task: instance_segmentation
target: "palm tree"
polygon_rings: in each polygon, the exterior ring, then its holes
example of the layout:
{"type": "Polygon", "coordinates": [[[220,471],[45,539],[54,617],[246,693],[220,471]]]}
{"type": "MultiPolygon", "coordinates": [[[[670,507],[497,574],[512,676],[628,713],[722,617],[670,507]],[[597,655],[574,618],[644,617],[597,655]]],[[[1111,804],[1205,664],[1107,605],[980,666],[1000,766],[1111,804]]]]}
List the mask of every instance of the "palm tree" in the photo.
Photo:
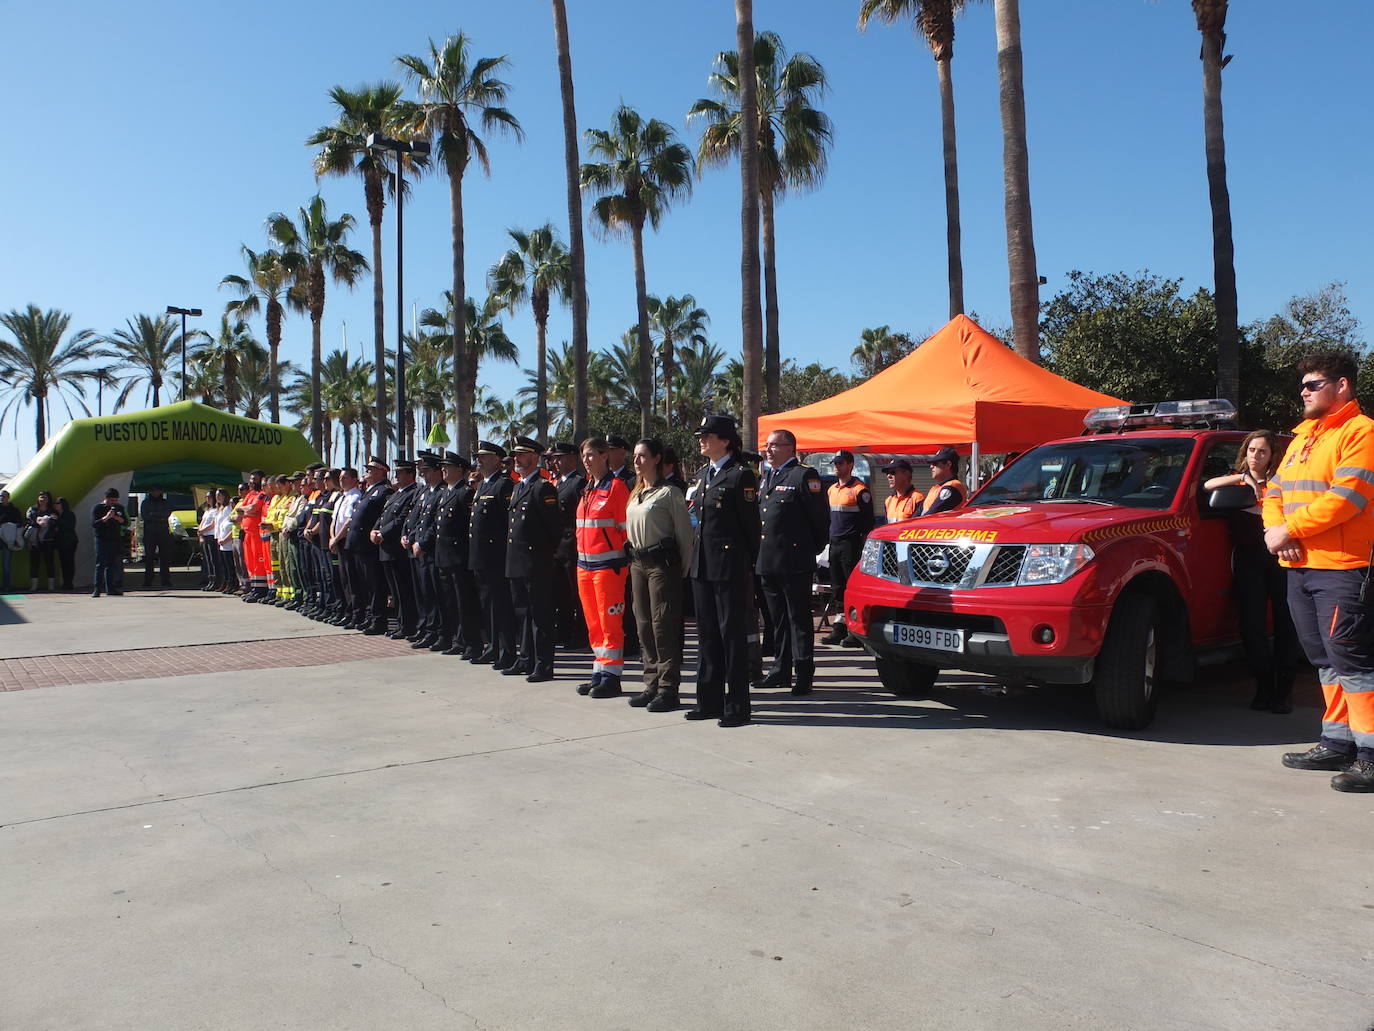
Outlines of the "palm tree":
{"type": "Polygon", "coordinates": [[[270,416],[273,423],[280,423],[280,385],[283,375],[278,365],[285,303],[291,282],[291,275],[278,251],[270,248],[258,254],[244,244],[241,248],[248,276],[226,275],[219,286],[233,288],[240,296],[226,305],[225,312],[246,320],[261,310],[265,312],[267,342],[269,354],[270,416]]]}
{"type": "Polygon", "coordinates": [[[1008,250],[1009,278],[1014,343],[1017,353],[1031,362],[1039,363],[1039,282],[1034,246],[1029,181],[1019,8],[1019,0],[994,0],[998,59],[1000,103],[1004,153],[1005,218],[1008,250]]]}
{"type": "Polygon", "coordinates": [[[705,330],[711,319],[704,309],[696,306],[696,299],[690,293],[679,297],[669,296],[661,300],[655,296],[650,296],[647,301],[650,320],[659,337],[659,354],[664,373],[664,419],[671,428],[673,418],[672,392],[675,373],[675,347],[679,342],[690,345],[706,345],[705,330]]]}
{"type": "Polygon", "coordinates": [[[495,397],[486,399],[480,417],[482,422],[491,427],[498,440],[506,441],[529,430],[532,417],[530,411],[516,399],[504,400],[495,397]]]}
{"type": "Polygon", "coordinates": [[[364,401],[375,374],[371,363],[351,358],[347,352],[336,349],[323,361],[322,380],[326,410],[332,423],[337,424],[343,431],[343,452],[340,465],[354,464],[359,456],[354,448],[356,427],[359,432],[362,453],[370,453],[372,431],[375,425],[373,408],[364,401]]]}
{"type": "Polygon", "coordinates": [[[226,412],[237,413],[240,396],[238,382],[240,365],[245,361],[266,362],[268,355],[262,345],[251,335],[245,322],[232,318],[228,314],[221,316],[221,325],[215,337],[200,331],[198,340],[191,352],[198,364],[213,364],[223,372],[223,396],[226,412]]]}
{"type": "Polygon", "coordinates": [[[79,395],[83,382],[97,378],[92,370],[75,367],[97,359],[100,338],[89,329],[78,330],[63,342],[69,330],[71,315],[58,309],[42,310],[30,303],[23,311],[12,310],[0,316],[0,325],[12,335],[12,340],[0,340],[0,397],[9,396],[9,402],[0,413],[0,423],[19,407],[34,403],[36,449],[42,449],[47,437],[47,406],[50,394],[57,394],[63,401],[70,417],[72,404],[66,392],[76,389],[78,406],[88,415],[89,411],[79,395]]]}
{"type": "Polygon", "coordinates": [[[893,334],[887,325],[863,329],[860,334],[860,342],[851,353],[851,363],[858,374],[865,379],[875,375],[909,353],[910,341],[906,334],[893,334]]]}
{"type": "Polygon", "coordinates": [[[326,296],[326,282],[328,278],[351,289],[361,274],[368,270],[368,263],[363,255],[347,246],[347,237],[356,224],[352,215],[346,213],[332,223],[328,218],[325,203],[321,195],[316,194],[305,208],[299,209],[298,222],[292,222],[285,214],[277,213],[268,218],[268,234],[282,247],[282,258],[292,277],[291,300],[309,310],[312,325],[311,402],[311,437],[313,446],[319,451],[325,442],[323,416],[320,399],[321,325],[326,296]]]}
{"type": "Polygon", "coordinates": [[[581,185],[599,195],[592,208],[592,222],[608,233],[631,232],[633,247],[639,342],[639,386],[641,433],[648,436],[652,411],[652,375],[642,234],[646,224],[655,229],[675,198],[690,193],[692,160],[689,150],[678,141],[672,127],[656,118],[646,121],[632,108],[622,104],[614,113],[610,130],[592,129],[587,132],[589,157],[603,160],[582,165],[581,185]]]}
{"type": "Polygon", "coordinates": [[[558,238],[551,222],[531,231],[512,229],[507,231],[515,244],[492,267],[488,274],[488,290],[512,312],[528,298],[536,324],[537,344],[535,416],[536,433],[541,440],[546,438],[549,424],[547,381],[547,325],[552,295],[566,301],[570,284],[571,262],[569,253],[558,238]]]}
{"type": "Polygon", "coordinates": [[[1202,42],[1205,147],[1210,204],[1212,211],[1214,276],[1218,356],[1218,395],[1238,404],[1240,391],[1238,309],[1233,240],[1225,155],[1221,72],[1230,59],[1223,55],[1226,40],[1225,25],[1228,9],[1228,0],[1193,0],[1192,5],[1202,42]]]}
{"type": "MultiPolygon", "coordinates": [[[[765,338],[764,363],[768,411],[776,410],[780,367],[780,336],[777,292],[775,202],[789,188],[812,188],[823,180],[832,133],[830,119],[813,105],[828,86],[822,65],[808,54],[789,55],[777,34],[765,31],[757,36],[753,46],[757,85],[760,198],[765,304],[765,338]]],[[[688,112],[688,119],[705,118],[707,123],[698,148],[698,169],[725,164],[739,153],[740,140],[739,59],[736,51],[718,53],[708,82],[720,99],[700,98],[688,112]]]]}
{"type": "MultiPolygon", "coordinates": [[[[185,377],[177,375],[178,391],[181,398],[199,397],[202,404],[218,408],[222,406],[221,397],[224,385],[223,365],[209,356],[199,356],[188,362],[185,377]]],[[[202,331],[194,331],[197,336],[203,336],[202,331]]]]}
{"type": "MultiPolygon", "coordinates": [[[[480,307],[470,296],[465,302],[463,319],[466,357],[468,366],[463,375],[467,381],[476,384],[480,362],[486,358],[516,365],[519,360],[518,348],[505,332],[498,315],[504,308],[497,298],[488,297],[480,307]]],[[[419,315],[420,325],[433,330],[432,337],[435,343],[449,348],[451,353],[456,352],[449,329],[454,320],[452,293],[444,291],[444,310],[427,309],[419,315]]],[[[465,439],[468,434],[456,423],[457,415],[455,410],[454,441],[465,439]]],[[[468,431],[474,418],[470,413],[468,431]]],[[[468,410],[475,413],[475,407],[468,410]]]]}
{"type": "Polygon", "coordinates": [[[583,439],[587,429],[589,398],[589,376],[590,369],[587,324],[587,300],[578,147],[575,104],[565,0],[552,0],[563,119],[567,204],[569,219],[569,246],[571,265],[570,288],[573,326],[572,337],[574,379],[574,396],[572,412],[573,435],[575,440],[583,439]]]}
{"type": "Polygon", "coordinates": [[[690,345],[683,348],[677,362],[675,386],[677,390],[679,426],[696,424],[705,410],[714,409],[718,386],[719,369],[726,360],[726,353],[714,344],[704,343],[698,346],[690,345]],[[697,402],[695,409],[689,411],[687,406],[693,401],[697,402]]]}
{"type": "MultiPolygon", "coordinates": [[[[505,107],[510,86],[495,75],[508,65],[506,56],[470,59],[468,37],[461,32],[445,39],[441,46],[429,40],[429,60],[410,54],[397,59],[416,82],[422,101],[414,107],[412,133],[434,143],[437,158],[449,179],[452,247],[452,297],[466,297],[462,182],[469,164],[475,159],[485,174],[491,174],[486,145],[473,126],[475,120],[485,132],[501,129],[522,140],[524,134],[516,117],[505,107]]],[[[469,451],[475,381],[467,375],[476,366],[469,356],[462,313],[454,311],[451,331],[454,376],[455,446],[461,452],[469,451]]]]}
{"type": "Polygon", "coordinates": [[[418,336],[407,336],[406,389],[410,404],[412,425],[407,427],[406,441],[415,435],[415,419],[417,411],[421,414],[423,435],[427,439],[436,423],[445,420],[447,390],[445,384],[451,381],[448,361],[450,345],[446,336],[421,331],[418,336]]]}
{"type": "MultiPolygon", "coordinates": [[[[375,357],[375,422],[386,428],[388,409],[385,374],[386,357],[382,260],[382,226],[386,186],[396,187],[388,161],[397,158],[388,151],[368,147],[368,135],[407,138],[410,127],[410,107],[402,101],[402,87],[397,83],[383,82],[352,91],[336,86],[328,94],[339,110],[336,121],[315,131],[305,143],[321,148],[314,161],[315,175],[359,176],[364,184],[366,208],[372,233],[372,269],[375,357]]],[[[428,159],[418,153],[401,154],[402,167],[423,168],[428,159]]],[[[378,452],[385,458],[386,430],[379,435],[378,452]]]]}
{"type": "Polygon", "coordinates": [[[237,379],[242,405],[242,413],[246,418],[261,419],[264,404],[269,403],[274,394],[279,395],[286,391],[281,378],[296,372],[294,363],[287,361],[278,362],[274,370],[268,351],[249,351],[240,358],[237,379]]]}
{"type": "Polygon", "coordinates": [[[936,63],[940,95],[945,189],[950,319],[964,312],[963,279],[961,251],[961,234],[954,104],[952,78],[952,62],[956,17],[964,8],[964,0],[862,0],[858,24],[860,31],[865,30],[870,19],[875,18],[890,24],[909,16],[914,20],[915,28],[925,37],[936,63]]]}
{"type": "MultiPolygon", "coordinates": [[[[762,346],[762,329],[759,305],[759,193],[761,186],[758,124],[753,118],[741,119],[740,146],[741,183],[741,316],[743,368],[740,412],[743,422],[741,429],[745,446],[753,450],[757,444],[757,426],[760,409],[762,346]]],[[[756,69],[754,59],[754,36],[752,0],[736,0],[738,73],[740,110],[753,111],[758,109],[756,69]]]]}
{"type": "Polygon", "coordinates": [[[621,341],[600,352],[600,357],[607,376],[606,401],[621,407],[643,409],[646,402],[652,412],[654,399],[653,386],[651,381],[647,398],[643,395],[644,385],[640,377],[642,349],[637,327],[632,327],[622,335],[621,341]]]}
{"type": "Polygon", "coordinates": [[[162,386],[173,370],[180,344],[178,325],[167,315],[153,317],[143,314],[126,321],[126,328],[115,331],[103,339],[104,347],[98,357],[116,361],[119,371],[127,373],[120,378],[122,389],[112,407],[112,411],[118,411],[138,385],[146,382],[145,403],[157,408],[160,404],[162,386]]]}

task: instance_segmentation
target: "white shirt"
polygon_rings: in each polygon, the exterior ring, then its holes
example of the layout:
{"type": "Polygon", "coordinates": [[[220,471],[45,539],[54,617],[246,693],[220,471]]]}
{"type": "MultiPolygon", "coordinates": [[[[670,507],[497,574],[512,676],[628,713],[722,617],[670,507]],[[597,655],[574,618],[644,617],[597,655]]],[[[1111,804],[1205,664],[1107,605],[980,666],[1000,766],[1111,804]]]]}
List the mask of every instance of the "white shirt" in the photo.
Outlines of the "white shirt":
{"type": "Polygon", "coordinates": [[[338,536],[348,525],[351,521],[351,514],[362,493],[360,488],[356,487],[346,491],[336,500],[331,527],[331,536],[338,536]]]}
{"type": "Polygon", "coordinates": [[[234,524],[231,518],[232,506],[226,506],[215,509],[215,536],[221,551],[233,551],[233,530],[234,524]]]}

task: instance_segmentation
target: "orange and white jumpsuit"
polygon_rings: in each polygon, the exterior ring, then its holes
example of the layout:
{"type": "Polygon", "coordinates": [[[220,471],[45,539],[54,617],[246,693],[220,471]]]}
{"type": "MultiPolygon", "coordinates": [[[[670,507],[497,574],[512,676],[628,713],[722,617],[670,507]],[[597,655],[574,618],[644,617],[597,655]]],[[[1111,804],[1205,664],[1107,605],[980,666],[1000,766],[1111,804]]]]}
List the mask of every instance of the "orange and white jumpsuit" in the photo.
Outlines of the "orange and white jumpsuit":
{"type": "Polygon", "coordinates": [[[250,489],[242,498],[239,505],[244,553],[244,561],[249,580],[250,590],[264,592],[268,587],[271,566],[268,544],[262,537],[261,527],[268,501],[266,492],[250,489]]]}
{"type": "Polygon", "coordinates": [[[624,663],[624,613],[628,560],[626,550],[626,519],[629,491],[622,481],[609,473],[599,481],[586,487],[576,509],[577,584],[594,658],[594,680],[621,677],[624,663]]]}

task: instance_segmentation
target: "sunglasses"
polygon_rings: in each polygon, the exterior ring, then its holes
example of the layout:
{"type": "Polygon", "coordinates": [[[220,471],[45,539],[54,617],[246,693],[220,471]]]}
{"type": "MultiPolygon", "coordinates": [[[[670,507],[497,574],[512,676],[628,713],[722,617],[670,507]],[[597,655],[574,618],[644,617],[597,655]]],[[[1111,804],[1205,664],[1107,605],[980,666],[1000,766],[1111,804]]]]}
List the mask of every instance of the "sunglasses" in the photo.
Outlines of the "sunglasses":
{"type": "Polygon", "coordinates": [[[1324,388],[1328,385],[1336,381],[1331,378],[1318,378],[1320,379],[1306,380],[1300,383],[1300,392],[1316,392],[1324,388]]]}

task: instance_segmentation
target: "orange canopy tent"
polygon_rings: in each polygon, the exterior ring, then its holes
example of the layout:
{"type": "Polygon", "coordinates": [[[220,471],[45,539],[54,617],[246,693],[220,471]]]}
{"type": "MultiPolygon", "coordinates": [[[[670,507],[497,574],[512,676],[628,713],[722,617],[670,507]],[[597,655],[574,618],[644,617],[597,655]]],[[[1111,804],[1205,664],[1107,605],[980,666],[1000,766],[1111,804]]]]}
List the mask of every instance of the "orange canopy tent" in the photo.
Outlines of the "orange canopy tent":
{"type": "Polygon", "coordinates": [[[1085,413],[1091,408],[1126,403],[1068,381],[1020,357],[964,315],[959,315],[906,357],[851,390],[791,411],[760,417],[759,441],[774,429],[786,428],[796,434],[801,451],[851,450],[877,452],[927,453],[949,443],[963,452],[998,453],[1020,451],[1052,439],[1081,433],[1085,413]]]}

